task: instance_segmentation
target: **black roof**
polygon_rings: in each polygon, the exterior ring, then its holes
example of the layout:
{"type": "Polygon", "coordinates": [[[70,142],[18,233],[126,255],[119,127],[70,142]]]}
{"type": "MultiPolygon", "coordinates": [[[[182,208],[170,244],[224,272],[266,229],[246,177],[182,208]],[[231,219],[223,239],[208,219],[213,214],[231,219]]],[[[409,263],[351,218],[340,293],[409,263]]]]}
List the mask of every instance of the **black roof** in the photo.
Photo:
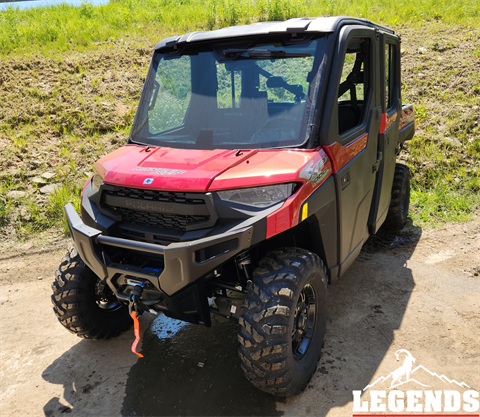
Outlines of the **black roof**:
{"type": "Polygon", "coordinates": [[[184,35],[175,36],[161,40],[155,47],[156,50],[166,47],[170,47],[176,44],[225,39],[236,37],[277,34],[286,33],[307,33],[311,32],[328,33],[332,33],[341,26],[348,24],[355,24],[369,26],[393,34],[394,31],[384,26],[379,25],[365,19],[342,16],[334,17],[300,18],[290,19],[286,21],[281,21],[254,23],[249,25],[242,25],[222,28],[217,30],[192,32],[184,35]]]}

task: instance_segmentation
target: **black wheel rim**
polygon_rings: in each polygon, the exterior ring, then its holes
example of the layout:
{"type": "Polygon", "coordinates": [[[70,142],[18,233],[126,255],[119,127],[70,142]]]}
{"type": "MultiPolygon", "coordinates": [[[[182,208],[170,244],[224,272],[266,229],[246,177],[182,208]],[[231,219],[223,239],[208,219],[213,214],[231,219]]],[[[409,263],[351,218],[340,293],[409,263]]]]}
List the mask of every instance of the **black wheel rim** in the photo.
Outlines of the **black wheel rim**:
{"type": "Polygon", "coordinates": [[[299,298],[295,312],[292,333],[292,349],[295,360],[301,360],[307,352],[310,346],[314,331],[316,311],[316,298],[314,288],[310,284],[306,284],[302,290],[299,298]]]}
{"type": "Polygon", "coordinates": [[[95,300],[98,307],[102,309],[110,312],[115,311],[122,307],[122,304],[118,300],[109,287],[105,284],[102,289],[101,281],[97,281],[95,289],[95,300]]]}

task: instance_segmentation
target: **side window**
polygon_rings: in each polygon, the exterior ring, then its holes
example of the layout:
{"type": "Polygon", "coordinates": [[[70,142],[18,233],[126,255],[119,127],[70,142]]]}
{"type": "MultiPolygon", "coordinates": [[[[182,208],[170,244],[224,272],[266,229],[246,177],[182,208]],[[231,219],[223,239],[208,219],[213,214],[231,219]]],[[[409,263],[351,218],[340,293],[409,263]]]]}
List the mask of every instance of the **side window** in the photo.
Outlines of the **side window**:
{"type": "Polygon", "coordinates": [[[396,49],[396,45],[386,43],[385,48],[385,107],[388,111],[395,107],[394,91],[395,87],[395,63],[396,49]]]}
{"type": "Polygon", "coordinates": [[[369,62],[370,52],[370,40],[367,38],[353,38],[348,43],[346,55],[344,61],[338,93],[338,109],[339,135],[356,127],[362,123],[365,111],[365,106],[368,101],[370,92],[369,80],[370,68],[369,62]]]}
{"type": "Polygon", "coordinates": [[[391,91],[390,86],[391,78],[390,80],[391,70],[391,44],[386,44],[385,47],[385,102],[385,108],[388,109],[390,108],[391,100],[391,91]]]}
{"type": "Polygon", "coordinates": [[[180,126],[183,122],[191,97],[191,68],[189,56],[183,56],[176,59],[160,61],[155,80],[148,110],[149,128],[151,133],[155,133],[175,127],[180,126]],[[168,114],[168,118],[164,116],[168,114]]]}

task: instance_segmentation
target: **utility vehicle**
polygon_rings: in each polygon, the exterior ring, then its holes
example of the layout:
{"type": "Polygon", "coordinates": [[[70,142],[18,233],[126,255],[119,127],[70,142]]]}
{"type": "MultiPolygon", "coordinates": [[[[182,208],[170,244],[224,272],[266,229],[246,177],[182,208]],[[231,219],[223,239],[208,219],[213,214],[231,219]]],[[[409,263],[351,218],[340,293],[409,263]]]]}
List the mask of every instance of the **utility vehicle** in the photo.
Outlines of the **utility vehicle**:
{"type": "Polygon", "coordinates": [[[402,104],[400,92],[400,39],[392,30],[366,20],[347,17],[325,17],[261,23],[186,34],[162,40],[156,45],[127,144],[95,163],[95,175],[86,183],[81,199],[81,218],[69,203],[65,208],[75,248],[67,255],[56,272],[52,298],[56,315],[62,325],[82,338],[103,339],[119,335],[131,326],[131,317],[150,310],[184,321],[210,326],[212,313],[239,321],[240,363],[247,378],[258,388],[274,395],[295,395],[304,390],[316,368],[325,334],[327,307],[327,286],[342,276],[356,258],[369,235],[376,233],[384,222],[395,229],[405,225],[409,202],[409,170],[395,161],[402,144],[414,135],[414,107],[402,104]]]}

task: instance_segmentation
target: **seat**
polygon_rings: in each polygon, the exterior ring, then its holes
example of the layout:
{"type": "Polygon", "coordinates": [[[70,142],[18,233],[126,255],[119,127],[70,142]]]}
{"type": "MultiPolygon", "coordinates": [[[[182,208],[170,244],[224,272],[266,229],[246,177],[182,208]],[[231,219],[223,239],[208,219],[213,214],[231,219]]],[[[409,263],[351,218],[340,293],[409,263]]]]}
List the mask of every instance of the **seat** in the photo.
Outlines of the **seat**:
{"type": "Polygon", "coordinates": [[[252,143],[271,143],[278,144],[279,147],[284,143],[297,139],[300,136],[301,124],[305,107],[305,102],[294,105],[290,110],[283,111],[268,119],[261,128],[254,133],[253,134],[251,139],[252,143]]]}

